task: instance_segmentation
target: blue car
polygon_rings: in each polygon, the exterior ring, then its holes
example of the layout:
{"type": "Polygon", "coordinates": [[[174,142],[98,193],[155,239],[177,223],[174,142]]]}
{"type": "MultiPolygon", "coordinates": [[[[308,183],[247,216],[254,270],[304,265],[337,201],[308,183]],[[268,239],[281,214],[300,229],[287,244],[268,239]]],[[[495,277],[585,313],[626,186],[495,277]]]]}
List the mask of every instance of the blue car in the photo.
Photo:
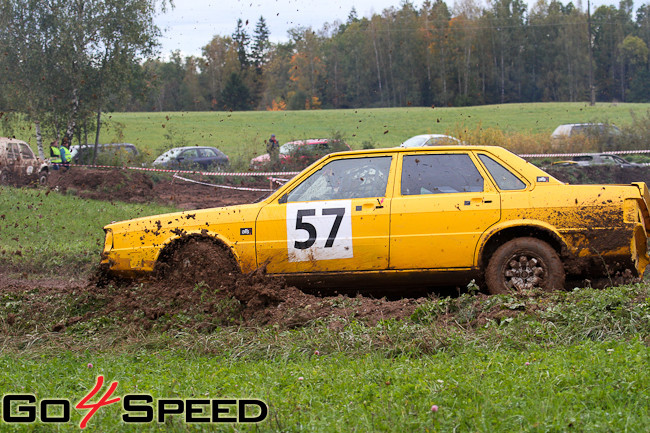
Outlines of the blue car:
{"type": "Polygon", "coordinates": [[[154,166],[168,168],[191,169],[223,169],[229,166],[229,157],[215,147],[197,146],[189,146],[170,149],[158,157],[153,163],[154,166]]]}

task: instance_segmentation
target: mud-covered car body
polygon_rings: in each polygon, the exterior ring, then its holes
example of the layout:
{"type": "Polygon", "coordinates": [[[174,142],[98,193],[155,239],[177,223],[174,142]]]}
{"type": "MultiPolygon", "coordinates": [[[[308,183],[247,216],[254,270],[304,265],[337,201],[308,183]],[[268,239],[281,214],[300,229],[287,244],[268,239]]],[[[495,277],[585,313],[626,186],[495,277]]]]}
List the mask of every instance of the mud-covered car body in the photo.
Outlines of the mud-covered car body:
{"type": "Polygon", "coordinates": [[[30,147],[26,142],[12,138],[0,137],[0,180],[3,184],[15,180],[20,180],[37,181],[42,184],[46,183],[49,170],[47,162],[42,160],[36,156],[30,147]]]}
{"type": "MultiPolygon", "coordinates": [[[[443,146],[424,148],[399,148],[335,153],[321,158],[263,201],[254,204],[182,212],[135,219],[107,225],[102,263],[111,272],[120,274],[149,273],[157,269],[169,252],[189,238],[198,238],[221,245],[229,251],[243,273],[264,267],[268,274],[283,276],[296,284],[332,286],[386,284],[393,280],[421,285],[465,284],[472,278],[480,278],[494,261],[493,256],[510,254],[506,246],[519,239],[544,245],[544,253],[523,267],[506,257],[492,272],[534,283],[547,271],[537,269],[538,260],[557,262],[554,272],[563,274],[552,283],[559,286],[564,280],[564,275],[593,277],[628,269],[635,275],[642,274],[647,264],[647,230],[650,226],[648,207],[650,196],[644,183],[628,185],[567,185],[510,152],[498,147],[443,146]]],[[[515,245],[515,258],[523,247],[515,245]]]]}

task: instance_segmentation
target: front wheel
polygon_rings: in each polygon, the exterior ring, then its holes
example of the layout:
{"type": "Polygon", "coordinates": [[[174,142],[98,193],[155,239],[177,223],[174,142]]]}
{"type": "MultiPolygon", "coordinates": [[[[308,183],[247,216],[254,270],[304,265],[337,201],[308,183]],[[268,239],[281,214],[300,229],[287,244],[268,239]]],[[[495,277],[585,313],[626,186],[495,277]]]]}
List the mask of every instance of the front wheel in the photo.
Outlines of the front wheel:
{"type": "Polygon", "coordinates": [[[535,238],[526,237],[510,240],[498,248],[489,260],[485,275],[488,291],[492,294],[510,293],[533,289],[541,289],[545,291],[551,291],[557,289],[564,289],[565,275],[563,265],[556,251],[547,243],[535,238]]]}
{"type": "Polygon", "coordinates": [[[47,185],[48,175],[49,174],[48,171],[44,170],[42,170],[39,174],[38,181],[40,185],[47,185]]]}
{"type": "Polygon", "coordinates": [[[214,288],[218,287],[231,279],[239,270],[235,260],[225,246],[206,239],[196,238],[192,238],[172,246],[165,260],[157,268],[158,277],[176,285],[192,285],[203,282],[214,288]]]}

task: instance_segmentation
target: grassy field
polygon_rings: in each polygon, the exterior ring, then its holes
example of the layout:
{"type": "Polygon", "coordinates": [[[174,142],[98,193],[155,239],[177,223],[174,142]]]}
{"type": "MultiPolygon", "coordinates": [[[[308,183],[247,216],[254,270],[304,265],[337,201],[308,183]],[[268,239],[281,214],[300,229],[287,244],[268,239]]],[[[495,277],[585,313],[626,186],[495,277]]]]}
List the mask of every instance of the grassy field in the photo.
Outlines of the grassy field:
{"type": "Polygon", "coordinates": [[[38,189],[20,189],[0,186],[0,260],[26,272],[32,272],[82,276],[97,264],[104,240],[103,226],[111,222],[143,216],[174,211],[173,208],[156,205],[142,205],[88,200],[38,189]]]}
{"type": "MultiPolygon", "coordinates": [[[[144,161],[151,161],[164,150],[173,147],[192,145],[206,145],[218,147],[231,157],[235,165],[246,165],[251,157],[266,152],[264,141],[274,132],[281,143],[297,139],[330,137],[337,131],[355,150],[365,146],[384,147],[396,146],[411,136],[429,133],[444,133],[454,135],[474,144],[501,144],[514,150],[535,151],[549,150],[551,132],[560,124],[595,121],[613,123],[620,126],[632,123],[633,116],[647,117],[650,104],[598,104],[592,107],[585,103],[535,103],[469,107],[400,108],[264,112],[185,112],[163,113],[113,113],[105,115],[106,125],[102,131],[100,142],[132,142],[145,154],[144,161]],[[530,143],[521,143],[523,136],[533,137],[530,143]],[[512,137],[505,141],[501,134],[512,137]]],[[[17,136],[35,146],[35,136],[32,126],[24,126],[24,134],[17,136]]]]}

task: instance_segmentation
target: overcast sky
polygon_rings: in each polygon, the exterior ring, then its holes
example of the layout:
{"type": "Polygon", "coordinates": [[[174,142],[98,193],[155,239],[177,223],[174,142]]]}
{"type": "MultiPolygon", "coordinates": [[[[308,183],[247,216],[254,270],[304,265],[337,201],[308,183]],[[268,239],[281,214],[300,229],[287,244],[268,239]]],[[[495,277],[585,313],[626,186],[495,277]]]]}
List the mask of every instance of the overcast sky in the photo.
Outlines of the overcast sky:
{"type": "MultiPolygon", "coordinates": [[[[270,38],[272,42],[288,41],[287,30],[299,26],[310,27],[314,30],[320,30],[325,23],[332,23],[337,20],[345,22],[353,6],[359,17],[369,17],[390,7],[400,8],[401,0],[176,0],[174,9],[158,16],[156,22],[163,32],[161,54],[166,57],[174,50],[180,50],[182,55],[200,55],[202,47],[208,44],[215,35],[229,36],[235,31],[237,19],[241,18],[244,23],[248,20],[247,33],[252,36],[257,22],[263,16],[271,33],[270,38]]],[[[618,0],[593,0],[591,5],[618,5],[618,0]]],[[[414,7],[420,8],[424,0],[413,0],[414,7]]],[[[455,3],[451,0],[446,2],[451,9],[455,3]]],[[[529,7],[537,0],[528,0],[529,7]]],[[[588,0],[582,0],[585,9],[588,0]]],[[[574,0],[574,4],[578,5],[581,0],[574,0]]],[[[568,0],[562,1],[565,5],[568,0]]]]}

